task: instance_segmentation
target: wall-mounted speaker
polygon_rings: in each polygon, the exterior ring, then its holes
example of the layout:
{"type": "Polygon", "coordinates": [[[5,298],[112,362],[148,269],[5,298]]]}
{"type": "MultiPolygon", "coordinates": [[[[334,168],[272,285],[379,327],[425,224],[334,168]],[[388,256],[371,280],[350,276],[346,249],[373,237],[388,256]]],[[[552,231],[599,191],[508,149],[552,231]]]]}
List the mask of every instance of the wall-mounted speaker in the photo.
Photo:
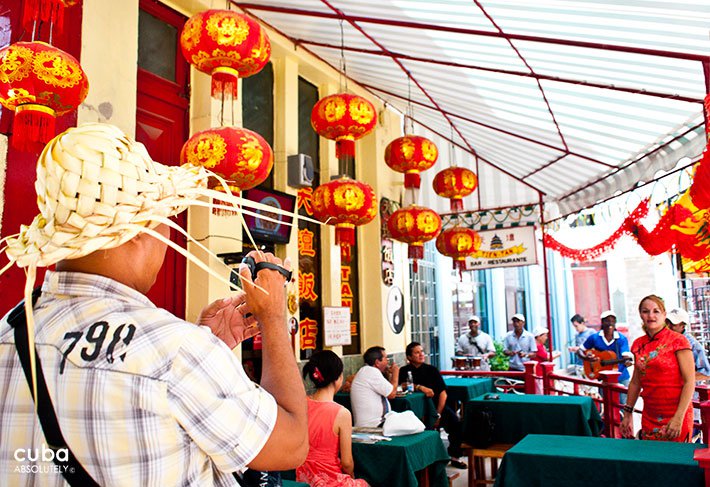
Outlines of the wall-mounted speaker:
{"type": "Polygon", "coordinates": [[[312,158],[305,154],[298,154],[287,157],[287,170],[288,185],[295,188],[302,188],[312,186],[314,175],[314,168],[312,158]]]}

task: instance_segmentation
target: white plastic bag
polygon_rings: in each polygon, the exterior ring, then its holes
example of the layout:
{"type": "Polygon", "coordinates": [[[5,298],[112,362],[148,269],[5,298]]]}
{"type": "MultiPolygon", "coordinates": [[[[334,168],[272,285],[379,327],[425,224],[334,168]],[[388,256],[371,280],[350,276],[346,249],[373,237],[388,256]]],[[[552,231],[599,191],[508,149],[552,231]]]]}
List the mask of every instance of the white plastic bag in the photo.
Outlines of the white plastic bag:
{"type": "Polygon", "coordinates": [[[383,436],[400,436],[414,434],[422,432],[425,430],[425,426],[410,409],[403,412],[398,412],[390,411],[385,416],[385,421],[383,427],[383,436]]]}

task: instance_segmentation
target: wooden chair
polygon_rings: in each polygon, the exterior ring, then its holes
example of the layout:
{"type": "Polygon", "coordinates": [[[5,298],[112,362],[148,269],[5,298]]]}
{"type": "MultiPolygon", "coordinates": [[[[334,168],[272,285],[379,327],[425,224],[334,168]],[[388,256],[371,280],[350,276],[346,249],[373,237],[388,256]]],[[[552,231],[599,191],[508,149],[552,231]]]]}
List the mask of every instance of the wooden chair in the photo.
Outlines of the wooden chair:
{"type": "Polygon", "coordinates": [[[468,457],[468,487],[477,487],[480,485],[484,485],[494,484],[498,466],[498,462],[513,445],[511,444],[493,444],[486,448],[475,448],[470,445],[463,443],[462,448],[468,457]],[[491,479],[487,479],[486,474],[485,461],[486,457],[490,459],[491,479]]]}

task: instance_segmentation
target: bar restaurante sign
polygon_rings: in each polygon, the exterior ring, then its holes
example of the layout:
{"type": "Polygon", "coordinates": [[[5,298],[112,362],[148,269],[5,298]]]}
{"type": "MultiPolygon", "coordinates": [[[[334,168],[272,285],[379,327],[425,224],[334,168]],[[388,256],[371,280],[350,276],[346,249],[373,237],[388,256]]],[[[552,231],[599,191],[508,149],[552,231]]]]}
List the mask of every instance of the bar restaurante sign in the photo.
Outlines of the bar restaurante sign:
{"type": "Polygon", "coordinates": [[[482,240],[479,250],[472,256],[466,258],[466,270],[477,270],[489,268],[533,265],[538,263],[535,230],[534,226],[522,226],[480,231],[479,234],[482,240]]]}

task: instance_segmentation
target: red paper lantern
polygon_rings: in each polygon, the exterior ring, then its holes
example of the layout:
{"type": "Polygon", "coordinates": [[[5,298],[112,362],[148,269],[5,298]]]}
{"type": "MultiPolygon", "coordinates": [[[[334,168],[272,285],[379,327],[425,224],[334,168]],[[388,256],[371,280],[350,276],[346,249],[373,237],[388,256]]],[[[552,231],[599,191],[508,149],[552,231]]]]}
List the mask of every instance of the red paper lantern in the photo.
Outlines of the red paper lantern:
{"type": "Polygon", "coordinates": [[[84,100],[88,92],[88,80],[78,61],[72,55],[43,42],[19,42],[0,49],[0,103],[6,108],[15,111],[13,134],[13,147],[19,150],[30,151],[39,151],[55,134],[55,118],[73,110],[84,100]]]}
{"type": "Polygon", "coordinates": [[[368,184],[344,176],[319,186],[314,190],[312,198],[313,213],[314,217],[325,223],[336,226],[335,234],[336,238],[336,243],[340,245],[341,251],[341,258],[343,262],[349,262],[351,255],[351,247],[355,242],[355,236],[354,227],[371,222],[377,214],[377,203],[374,192],[368,184]]]}
{"type": "Polygon", "coordinates": [[[421,180],[419,173],[433,167],[438,157],[438,150],[436,146],[432,141],[420,136],[407,135],[402,137],[395,139],[388,144],[385,151],[385,161],[388,166],[395,171],[405,174],[405,188],[419,188],[421,180]]]}
{"type": "Polygon", "coordinates": [[[26,32],[31,33],[35,31],[35,29],[40,23],[49,24],[57,29],[57,32],[61,32],[63,28],[64,9],[76,5],[80,0],[24,0],[22,21],[22,25],[26,32]]]}
{"type": "Polygon", "coordinates": [[[478,181],[475,173],[467,168],[453,166],[445,169],[437,173],[433,181],[433,190],[440,196],[451,199],[450,207],[452,212],[463,211],[463,205],[462,198],[469,195],[476,189],[478,181]]]}
{"type": "Polygon", "coordinates": [[[314,130],[321,136],[336,141],[336,158],[355,157],[355,140],[359,139],[372,131],[377,123],[376,109],[368,100],[353,94],[342,93],[328,96],[321,99],[314,105],[311,115],[311,123],[314,130]]]}
{"type": "Polygon", "coordinates": [[[393,239],[408,244],[408,257],[414,260],[413,264],[414,272],[417,272],[418,268],[417,260],[423,258],[424,254],[423,244],[428,241],[436,237],[440,233],[442,226],[441,218],[436,212],[428,208],[415,205],[412,205],[407,207],[399,209],[392,214],[387,222],[388,229],[393,239]]]}
{"type": "Polygon", "coordinates": [[[181,33],[180,42],[183,54],[187,61],[201,71],[212,76],[212,96],[219,96],[226,94],[237,97],[238,78],[246,78],[260,71],[270,59],[271,47],[267,34],[256,21],[243,14],[228,10],[207,10],[192,16],[185,24],[181,33]]]}
{"type": "Polygon", "coordinates": [[[474,255],[479,249],[481,245],[481,238],[479,234],[470,228],[455,226],[444,230],[440,233],[436,240],[436,246],[438,251],[442,254],[452,258],[454,269],[458,270],[460,276],[465,268],[465,258],[474,255]]]}
{"type": "MultiPolygon", "coordinates": [[[[202,131],[195,134],[183,145],[180,157],[181,164],[188,163],[209,169],[226,180],[229,189],[233,194],[252,188],[263,182],[268,176],[273,166],[273,153],[268,143],[257,133],[244,128],[232,127],[219,127],[202,131]]],[[[227,192],[220,182],[212,180],[209,186],[219,191],[227,192]]],[[[224,210],[216,210],[215,213],[223,215],[232,215],[236,213],[224,210]]]]}

